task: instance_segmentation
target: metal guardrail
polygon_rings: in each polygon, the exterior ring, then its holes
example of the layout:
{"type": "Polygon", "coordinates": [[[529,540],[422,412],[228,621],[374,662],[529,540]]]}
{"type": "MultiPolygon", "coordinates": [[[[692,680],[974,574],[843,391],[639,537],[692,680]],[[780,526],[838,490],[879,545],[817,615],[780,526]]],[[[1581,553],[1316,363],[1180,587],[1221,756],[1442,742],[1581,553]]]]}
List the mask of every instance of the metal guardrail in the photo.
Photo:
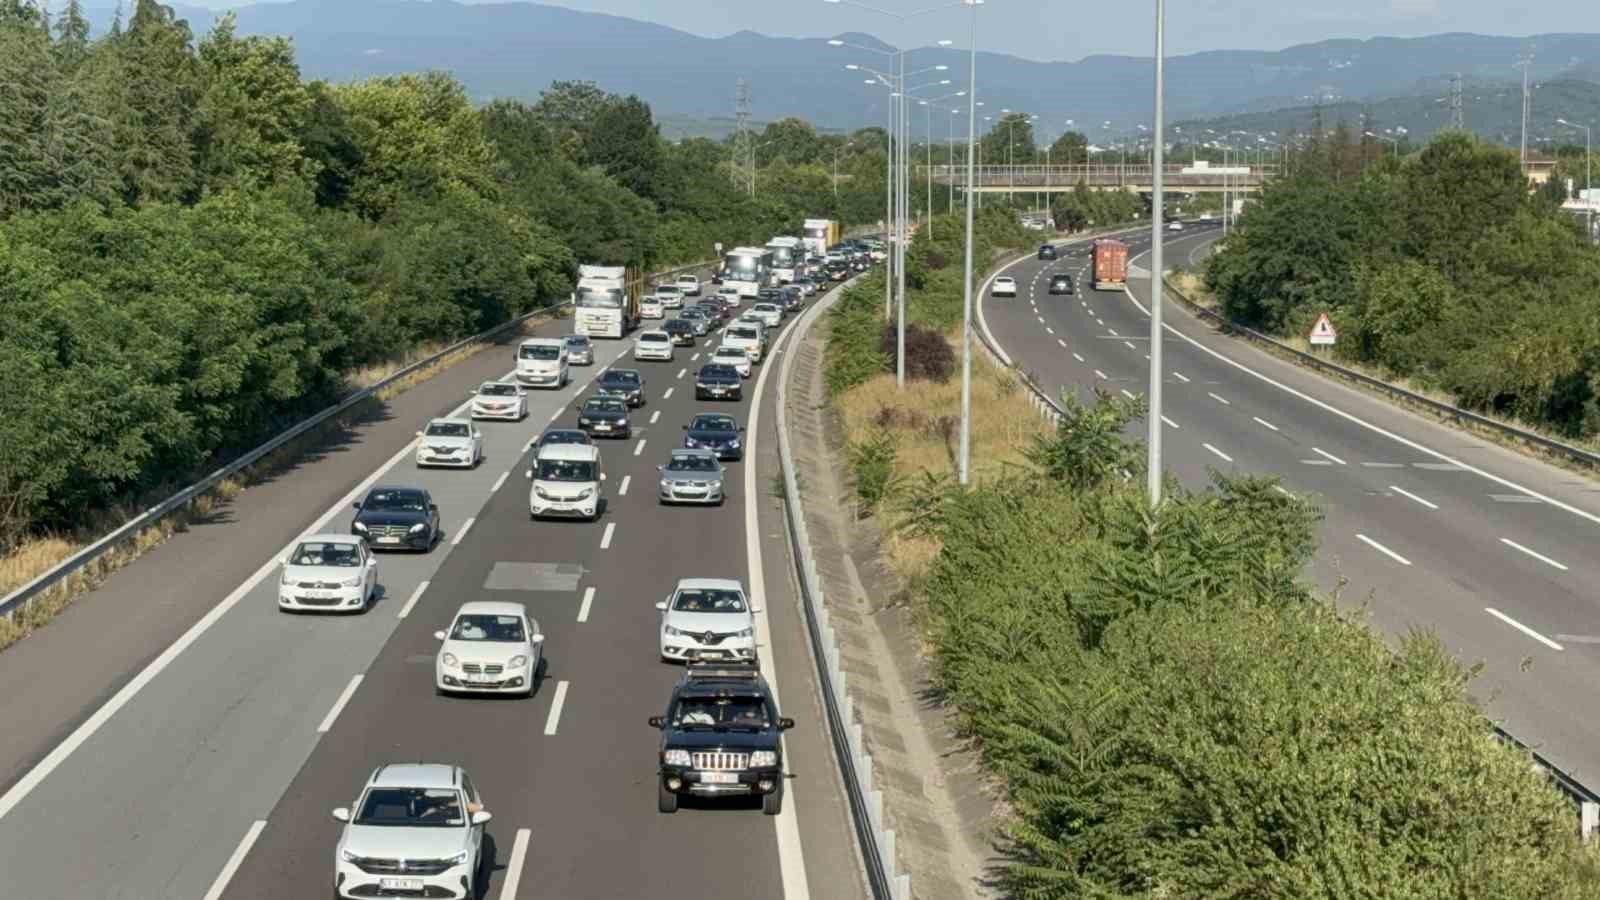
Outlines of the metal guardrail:
{"type": "MultiPolygon", "coordinates": [[[[406,366],[371,386],[354,391],[322,410],[280,432],[268,440],[142,512],[0,600],[0,617],[10,618],[16,611],[108,552],[175,511],[213,489],[220,483],[309,431],[374,396],[391,384],[432,366],[470,345],[488,340],[539,317],[556,313],[570,305],[570,300],[530,311],[473,336],[461,340],[430,356],[406,366]]],[[[703,261],[652,274],[652,279],[705,268],[713,263],[703,261]]]]}
{"type": "Polygon", "coordinates": [[[784,485],[784,506],[814,661],[828,721],[830,735],[849,799],[852,820],[874,900],[911,900],[910,874],[897,874],[895,831],[885,827],[883,792],[873,789],[872,757],[863,744],[863,728],[854,721],[852,701],[848,693],[847,678],[840,661],[840,651],[832,629],[808,535],[793,457],[788,438],[787,385],[797,346],[818,315],[830,307],[856,279],[851,278],[813,305],[796,325],[788,353],[783,354],[779,375],[776,413],[779,456],[784,485]]]}
{"type": "Polygon", "coordinates": [[[1398,400],[1423,407],[1432,412],[1460,423],[1466,423],[1508,436],[1593,468],[1600,468],[1600,454],[1522,429],[1454,405],[1435,400],[1292,347],[1270,336],[1234,322],[1188,297],[1164,276],[1163,281],[1167,292],[1178,299],[1183,306],[1194,314],[1217,324],[1224,333],[1237,335],[1280,352],[1309,367],[1370,388],[1398,400]]]}

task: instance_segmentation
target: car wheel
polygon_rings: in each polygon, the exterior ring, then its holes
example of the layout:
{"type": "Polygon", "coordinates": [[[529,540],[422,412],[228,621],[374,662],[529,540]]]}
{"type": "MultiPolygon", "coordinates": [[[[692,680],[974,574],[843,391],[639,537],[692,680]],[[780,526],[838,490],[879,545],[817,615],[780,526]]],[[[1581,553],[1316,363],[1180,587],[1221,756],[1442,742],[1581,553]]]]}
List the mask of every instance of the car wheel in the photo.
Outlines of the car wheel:
{"type": "Polygon", "coordinates": [[[764,815],[775,816],[781,813],[783,802],[783,789],[782,782],[780,779],[779,786],[771,793],[764,795],[762,803],[764,815]]]}
{"type": "Polygon", "coordinates": [[[666,788],[665,785],[658,780],[658,812],[665,814],[671,814],[676,812],[678,808],[678,796],[666,788]]]}

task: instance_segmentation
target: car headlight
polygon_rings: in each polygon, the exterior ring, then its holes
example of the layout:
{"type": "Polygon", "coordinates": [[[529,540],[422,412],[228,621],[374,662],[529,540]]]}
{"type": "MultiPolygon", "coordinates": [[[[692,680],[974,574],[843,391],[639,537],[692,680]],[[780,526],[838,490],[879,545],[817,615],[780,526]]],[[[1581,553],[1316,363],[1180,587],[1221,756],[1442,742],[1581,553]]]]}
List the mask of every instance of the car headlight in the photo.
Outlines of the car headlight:
{"type": "Polygon", "coordinates": [[[715,481],[707,482],[706,485],[707,489],[711,491],[720,491],[723,487],[723,483],[720,479],[715,481]]]}
{"type": "Polygon", "coordinates": [[[347,849],[340,849],[340,855],[342,860],[348,863],[353,863],[360,859],[358,855],[347,849]]]}
{"type": "Polygon", "coordinates": [[[293,584],[293,579],[291,579],[289,570],[285,567],[282,571],[280,579],[280,584],[285,585],[293,584]]]}
{"type": "Polygon", "coordinates": [[[365,532],[369,529],[365,524],[359,521],[352,522],[352,531],[357,532],[365,532]]]}
{"type": "Polygon", "coordinates": [[[419,523],[412,526],[409,530],[410,533],[415,534],[419,534],[427,530],[428,526],[427,523],[419,523]]]}
{"type": "Polygon", "coordinates": [[[528,659],[525,655],[517,655],[510,660],[508,664],[509,668],[514,669],[520,669],[527,665],[528,659]]]}
{"type": "Polygon", "coordinates": [[[746,638],[753,637],[753,626],[749,626],[733,634],[732,637],[737,638],[746,638]]]}
{"type": "Polygon", "coordinates": [[[663,630],[666,635],[676,637],[686,636],[686,632],[669,625],[665,625],[663,630]]]}
{"type": "Polygon", "coordinates": [[[442,664],[447,668],[457,668],[460,662],[454,654],[446,652],[442,655],[441,660],[442,664]]]}
{"type": "Polygon", "coordinates": [[[777,765],[777,751],[765,750],[763,751],[754,751],[750,754],[749,763],[750,767],[769,767],[777,765]]]}
{"type": "Polygon", "coordinates": [[[554,498],[546,492],[542,487],[535,486],[534,491],[535,495],[542,499],[549,500],[554,498]]]}
{"type": "Polygon", "coordinates": [[[739,447],[740,442],[737,438],[733,438],[728,441],[727,445],[729,448],[736,449],[739,447]]]}
{"type": "Polygon", "coordinates": [[[587,499],[593,495],[594,491],[592,488],[584,488],[576,497],[576,499],[581,501],[587,499]]]}
{"type": "Polygon", "coordinates": [[[467,862],[469,857],[469,852],[466,850],[462,850],[447,859],[452,866],[463,864],[467,862]]]}
{"type": "Polygon", "coordinates": [[[584,426],[593,425],[592,420],[588,418],[584,418],[580,417],[578,421],[579,425],[584,426]]]}
{"type": "Polygon", "coordinates": [[[670,766],[688,767],[692,765],[692,760],[689,751],[688,750],[666,750],[663,754],[663,764],[670,766]]]}
{"type": "Polygon", "coordinates": [[[692,437],[686,437],[685,442],[685,446],[688,448],[695,448],[699,446],[699,441],[692,437]]]}
{"type": "Polygon", "coordinates": [[[355,576],[344,580],[339,583],[345,587],[355,587],[360,585],[363,580],[363,576],[355,576]]]}

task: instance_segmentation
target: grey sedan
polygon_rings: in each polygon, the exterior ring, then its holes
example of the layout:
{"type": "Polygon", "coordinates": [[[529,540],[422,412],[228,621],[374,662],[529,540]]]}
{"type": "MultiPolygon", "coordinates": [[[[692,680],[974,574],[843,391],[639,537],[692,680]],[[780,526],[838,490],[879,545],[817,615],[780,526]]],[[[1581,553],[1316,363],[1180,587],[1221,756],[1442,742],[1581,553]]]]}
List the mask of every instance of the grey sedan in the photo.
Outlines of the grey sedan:
{"type": "Polygon", "coordinates": [[[565,347],[570,365],[592,365],[594,360],[593,353],[593,345],[588,336],[580,335],[570,335],[565,340],[565,347]]]}
{"type": "Polygon", "coordinates": [[[660,474],[658,497],[660,504],[683,503],[721,505],[725,500],[724,481],[725,469],[713,451],[693,449],[674,449],[667,464],[658,467],[660,474]]]}

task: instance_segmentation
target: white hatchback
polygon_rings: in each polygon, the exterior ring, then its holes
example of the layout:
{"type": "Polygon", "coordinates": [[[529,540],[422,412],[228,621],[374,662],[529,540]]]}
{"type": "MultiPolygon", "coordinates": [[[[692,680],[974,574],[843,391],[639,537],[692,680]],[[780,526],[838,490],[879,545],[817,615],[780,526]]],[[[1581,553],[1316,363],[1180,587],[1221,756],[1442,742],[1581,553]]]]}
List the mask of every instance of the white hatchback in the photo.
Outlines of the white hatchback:
{"type": "Polygon", "coordinates": [[[675,284],[659,284],[655,290],[655,297],[665,309],[676,309],[682,306],[682,293],[675,284]]]}
{"type": "Polygon", "coordinates": [[[663,319],[665,315],[665,307],[660,298],[652,296],[641,299],[640,307],[640,317],[644,319],[663,319]]]}
{"type": "Polygon", "coordinates": [[[353,806],[334,809],[331,815],[344,825],[335,849],[334,896],[340,898],[399,896],[459,899],[473,897],[490,871],[481,855],[484,826],[491,818],[471,778],[458,766],[444,764],[404,763],[381,765],[374,770],[353,806]]]}
{"type": "Polygon", "coordinates": [[[770,328],[776,328],[780,326],[783,318],[783,308],[777,304],[768,302],[755,303],[750,313],[770,328]]]}
{"type": "Polygon", "coordinates": [[[462,604],[448,629],[434,633],[435,638],[442,642],[436,657],[436,690],[442,694],[457,692],[530,695],[537,685],[544,638],[537,621],[529,617],[525,606],[520,603],[494,601],[475,601],[462,604]]]}
{"type": "Polygon", "coordinates": [[[731,579],[689,578],[680,581],[671,595],[655,605],[661,613],[660,636],[660,656],[665,661],[709,660],[744,661],[756,659],[755,614],[761,609],[751,605],[739,582],[731,579]]]}
{"type": "Polygon", "coordinates": [[[282,570],[279,585],[279,609],[285,611],[365,611],[376,595],[377,560],[361,537],[348,534],[315,534],[304,537],[290,554],[280,559],[282,570]]]}
{"type": "Polygon", "coordinates": [[[636,339],[633,354],[634,360],[647,360],[672,361],[674,357],[674,347],[669,333],[663,330],[655,329],[640,332],[636,339]]]}
{"type": "Polygon", "coordinates": [[[1014,278],[1007,276],[1002,276],[995,279],[992,288],[992,295],[998,297],[1016,297],[1016,283],[1014,278]]]}

